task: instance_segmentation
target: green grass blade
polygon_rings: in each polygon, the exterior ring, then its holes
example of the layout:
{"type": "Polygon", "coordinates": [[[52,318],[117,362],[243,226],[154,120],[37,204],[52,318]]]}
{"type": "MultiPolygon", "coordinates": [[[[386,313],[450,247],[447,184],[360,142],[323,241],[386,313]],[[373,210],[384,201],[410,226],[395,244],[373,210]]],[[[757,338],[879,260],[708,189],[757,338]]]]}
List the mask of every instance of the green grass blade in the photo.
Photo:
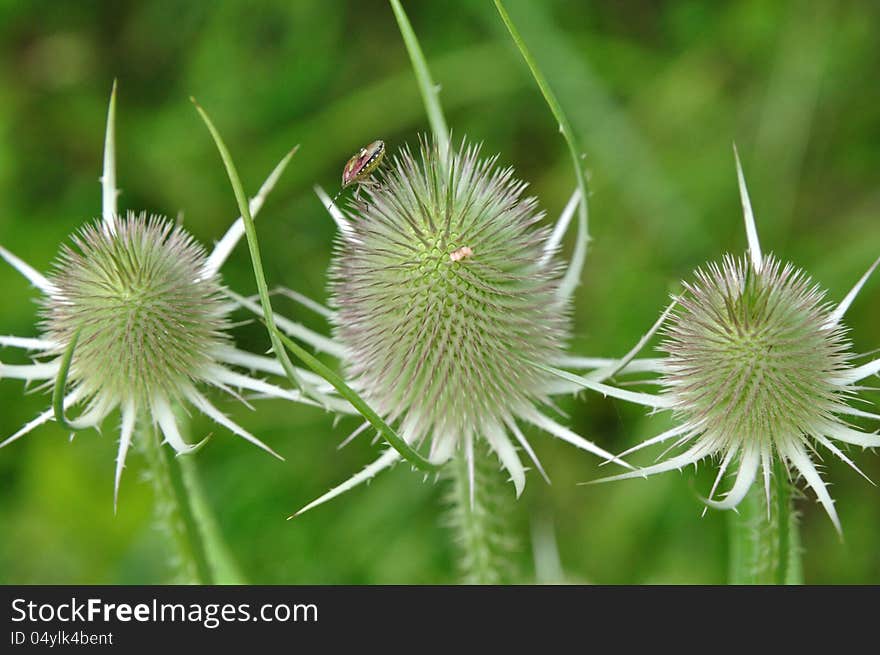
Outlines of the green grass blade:
{"type": "Polygon", "coordinates": [[[229,151],[209,116],[195,100],[190,98],[207,127],[217,147],[227,172],[242,218],[258,291],[270,340],[274,351],[291,383],[306,392],[305,385],[296,372],[277,336],[268,287],[263,267],[255,225],[241,181],[229,151]]]}
{"type": "Polygon", "coordinates": [[[448,151],[449,132],[439,100],[439,87],[434,83],[418,40],[405,12],[398,0],[389,0],[412,64],[425,107],[429,122],[437,142],[441,146],[441,153],[444,159],[448,151]]]}
{"type": "Polygon", "coordinates": [[[285,346],[316,373],[326,380],[370,422],[402,456],[420,470],[432,472],[439,469],[414,450],[376,414],[374,410],[333,371],[319,360],[279,331],[275,323],[268,288],[263,270],[254,222],[249,210],[248,201],[232,158],[220,135],[207,113],[192,99],[213,138],[227,171],[241,214],[244,224],[265,322],[274,351],[291,382],[302,388],[303,384],[289,359],[285,346]]]}
{"type": "Polygon", "coordinates": [[[284,334],[275,329],[277,338],[309,368],[328,382],[373,426],[400,455],[418,469],[427,472],[434,472],[440,470],[440,466],[432,463],[416,451],[401,437],[352,389],[345,382],[341,377],[317,358],[284,334]]]}
{"type": "Polygon", "coordinates": [[[574,169],[577,184],[581,194],[581,201],[578,207],[578,231],[576,244],[569,268],[559,287],[560,296],[570,295],[578,283],[586,256],[589,238],[588,223],[588,190],[581,163],[580,150],[570,124],[557,99],[516,27],[513,23],[501,0],[495,0],[495,5],[500,16],[527,65],[544,98],[559,126],[560,131],[567,144],[574,169]]]}

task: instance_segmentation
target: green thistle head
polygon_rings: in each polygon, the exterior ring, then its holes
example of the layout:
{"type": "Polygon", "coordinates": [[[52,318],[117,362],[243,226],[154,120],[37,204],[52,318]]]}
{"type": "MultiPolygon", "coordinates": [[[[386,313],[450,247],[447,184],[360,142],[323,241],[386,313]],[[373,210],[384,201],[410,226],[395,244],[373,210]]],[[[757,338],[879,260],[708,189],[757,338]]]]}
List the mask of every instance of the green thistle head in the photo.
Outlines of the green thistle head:
{"type": "Polygon", "coordinates": [[[49,279],[54,290],[43,303],[45,337],[63,348],[79,333],[70,379],[89,397],[111,393],[116,401],[133,400],[141,404],[160,394],[170,400],[181,399],[185,385],[206,378],[217,348],[230,343],[226,335],[228,303],[223,300],[218,276],[205,274],[206,252],[186,231],[163,216],[129,215],[116,218],[113,231],[100,223],[86,225],[62,248],[49,279]]]}
{"type": "MultiPolygon", "coordinates": [[[[116,88],[113,84],[107,117],[101,199],[101,220],[81,228],[62,249],[47,277],[0,245],[0,256],[42,293],[41,337],[0,336],[0,345],[28,350],[44,360],[28,365],[9,365],[0,360],[0,379],[10,377],[54,387],[53,405],[0,442],[3,449],[55,417],[72,429],[96,428],[118,407],[121,419],[114,486],[114,505],[136,425],[151,422],[175,451],[186,454],[199,446],[185,441],[175,408],[193,408],[236,435],[278,457],[277,453],[215,406],[203,392],[214,387],[242,401],[241,391],[312,404],[302,394],[254,377],[253,370],[273,374],[281,372],[277,361],[238,349],[229,334],[229,313],[239,307],[249,309],[253,303],[226,290],[220,282],[220,269],[245,232],[242,217],[233,222],[209,254],[180,226],[164,217],[129,212],[123,216],[117,210],[115,127],[116,88]],[[62,415],[78,406],[82,409],[75,419],[65,419],[62,415]]],[[[251,212],[255,217],[291,158],[292,151],[281,160],[251,200],[251,212]]]]}
{"type": "Polygon", "coordinates": [[[860,473],[853,461],[836,444],[880,448],[880,436],[853,427],[850,417],[876,419],[878,415],[852,406],[859,393],[862,381],[880,371],[880,359],[854,367],[858,355],[852,351],[842,319],[880,262],[879,257],[845,297],[838,303],[827,302],[825,294],[802,270],[763,254],[744,177],[737,157],[737,171],[748,243],[748,257],[726,257],[695,272],[695,281],[683,284],[684,290],[651,331],[664,324],[663,357],[646,368],[660,374],[661,394],[633,393],[605,387],[604,392],[660,410],[674,410],[678,425],[624,452],[621,457],[651,445],[677,439],[670,451],[687,444],[687,449],[644,468],[598,480],[605,481],[643,477],[685,467],[711,457],[719,457],[718,474],[705,503],[719,509],[734,509],[745,497],[761,470],[768,513],[771,501],[771,479],[778,474],[776,463],[790,475],[798,473],[814,492],[839,532],[841,528],[834,502],[812,456],[820,445],[860,473]],[[712,499],[725,472],[736,467],[736,478],[722,501],[712,499]]]}
{"type": "Polygon", "coordinates": [[[826,301],[824,292],[801,271],[770,256],[765,257],[759,272],[755,272],[746,258],[725,257],[719,265],[711,264],[695,273],[695,282],[685,284],[685,291],[666,328],[661,350],[666,353],[666,370],[662,379],[675,409],[692,429],[704,431],[702,438],[720,448],[776,450],[820,430],[846,401],[847,390],[838,380],[850,361],[844,328],[830,319],[834,307],[826,301]]]}
{"type": "MultiPolygon", "coordinates": [[[[527,480],[520,449],[547,480],[547,475],[520,425],[530,424],[576,447],[632,469],[628,464],[543,413],[555,396],[572,393],[579,387],[561,379],[552,367],[565,359],[572,297],[582,272],[588,237],[585,222],[578,224],[578,240],[570,263],[557,257],[561,240],[584,197],[574,192],[552,231],[538,226],[543,217],[534,198],[522,196],[527,185],[514,177],[513,169],[497,167],[498,157],[480,159],[480,149],[463,141],[459,149],[441,153],[437,145],[422,144],[418,157],[405,148],[375,175],[361,181],[346,216],[319,187],[315,189],[340,231],[330,271],[331,318],[335,335],[330,345],[298,331],[315,346],[338,356],[350,382],[387,421],[397,423],[401,437],[414,448],[429,444],[428,459],[441,466],[458,453],[466,474],[472,510],[477,508],[477,449],[489,445],[520,495],[527,480]]],[[[391,448],[364,469],[300,509],[295,516],[311,510],[369,480],[399,460],[400,454],[391,448]]],[[[369,426],[365,423],[351,434],[346,443],[369,426]]]]}
{"type": "Polygon", "coordinates": [[[392,160],[381,179],[368,188],[368,200],[354,201],[351,232],[338,242],[331,270],[331,295],[336,308],[335,335],[346,349],[349,376],[386,417],[402,420],[404,434],[417,441],[432,433],[432,455],[448,455],[463,437],[495,429],[520,408],[547,399],[548,378],[533,363],[545,363],[561,355],[568,328],[568,302],[557,295],[561,267],[552,259],[543,257],[547,232],[537,226],[542,217],[534,198],[522,196],[526,184],[514,178],[512,168],[498,169],[497,157],[479,160],[479,147],[462,145],[443,165],[437,146],[422,145],[419,159],[406,149],[392,160]]]}

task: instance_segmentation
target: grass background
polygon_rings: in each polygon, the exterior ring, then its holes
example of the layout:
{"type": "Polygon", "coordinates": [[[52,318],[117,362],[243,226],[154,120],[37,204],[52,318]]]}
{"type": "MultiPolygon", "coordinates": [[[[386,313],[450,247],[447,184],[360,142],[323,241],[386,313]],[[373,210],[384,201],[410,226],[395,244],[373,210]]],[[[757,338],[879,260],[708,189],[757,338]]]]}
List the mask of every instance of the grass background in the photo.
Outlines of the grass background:
{"type": "MultiPolygon", "coordinates": [[[[621,355],[656,318],[679,280],[708,260],[746,249],[730,142],[740,149],[764,248],[807,269],[835,300],[841,298],[880,251],[880,43],[875,39],[880,9],[870,2],[510,2],[509,11],[548,77],[584,147],[591,184],[591,248],[578,298],[572,351],[585,355],[621,355]]],[[[283,284],[322,300],[334,229],[310,187],[316,182],[335,190],[343,162],[361,145],[381,136],[394,149],[428,129],[417,87],[389,5],[381,1],[115,2],[51,3],[0,0],[0,243],[44,271],[69,233],[100,213],[99,175],[107,97],[114,77],[119,79],[117,142],[120,207],[177,215],[204,244],[213,244],[237,213],[223,167],[187,96],[195,95],[219,124],[251,193],[292,144],[303,145],[262,212],[259,227],[269,284],[283,284]]],[[[288,523],[285,516],[375,458],[376,449],[362,438],[340,452],[335,447],[357,423],[278,401],[261,401],[255,413],[226,400],[222,407],[288,458],[283,464],[197,417],[193,434],[216,433],[197,458],[221,528],[251,583],[442,583],[455,581],[455,554],[442,523],[441,489],[401,466],[328,506],[288,523]]],[[[135,452],[123,479],[118,516],[112,514],[112,476],[118,418],[110,418],[101,434],[81,432],[72,443],[52,424],[0,451],[0,583],[151,583],[171,580],[166,544],[151,515],[152,489],[143,479],[144,460],[135,452]]],[[[555,525],[562,562],[571,581],[604,583],[721,583],[726,576],[725,514],[701,515],[697,493],[711,485],[711,469],[588,488],[574,483],[599,476],[598,459],[534,431],[531,440],[554,482],[550,487],[532,473],[516,514],[524,546],[517,559],[526,581],[533,571],[528,525],[548,518],[555,525]]],[[[404,3],[432,70],[454,135],[466,135],[517,168],[551,217],[558,214],[574,185],[564,141],[490,2],[404,3]]],[[[825,460],[847,539],[842,544],[812,495],[801,500],[806,581],[817,583],[880,583],[880,494],[841,462],[825,460]]],[[[588,395],[561,403],[574,429],[608,449],[620,450],[668,427],[665,420],[619,402],[588,395]]],[[[34,336],[37,294],[9,266],[0,267],[0,333],[34,336]]],[[[0,380],[0,435],[6,436],[49,405],[46,393],[23,394],[19,381],[0,380]]],[[[880,281],[874,279],[847,315],[857,351],[878,348],[880,281]]],[[[239,246],[225,269],[225,282],[242,293],[255,291],[246,248],[239,246]]],[[[236,330],[243,347],[260,352],[268,346],[264,330],[253,323],[236,330]]],[[[873,453],[853,453],[868,475],[880,480],[880,459],[873,453]]],[[[282,311],[326,332],[322,319],[290,303],[282,311]]],[[[4,348],[2,362],[25,363],[23,354],[4,348]]]]}

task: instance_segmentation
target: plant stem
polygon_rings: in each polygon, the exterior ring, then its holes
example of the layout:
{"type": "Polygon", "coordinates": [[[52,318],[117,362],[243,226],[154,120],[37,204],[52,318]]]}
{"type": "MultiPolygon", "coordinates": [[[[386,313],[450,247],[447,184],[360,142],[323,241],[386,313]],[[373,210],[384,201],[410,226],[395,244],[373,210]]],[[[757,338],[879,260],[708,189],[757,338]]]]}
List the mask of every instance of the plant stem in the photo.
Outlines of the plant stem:
{"type": "Polygon", "coordinates": [[[197,110],[206,125],[219,152],[238,203],[250,252],[266,327],[276,356],[291,383],[307,392],[319,402],[323,402],[321,394],[304,383],[296,371],[285,349],[285,345],[311,368],[329,382],[388,440],[389,444],[416,467],[427,472],[437,471],[436,467],[412,448],[389,426],[337,375],[317,359],[280,332],[275,323],[264,271],[262,265],[255,225],[239,175],[226,145],[207,113],[192,99],[197,110]]]}
{"type": "Polygon", "coordinates": [[[171,449],[161,447],[158,434],[153,425],[144,420],[139,427],[141,434],[138,441],[143,447],[150,470],[154,488],[157,517],[170,538],[174,551],[181,581],[188,584],[244,584],[243,580],[223,541],[200,484],[193,456],[176,457],[171,449]]]}
{"type": "Polygon", "coordinates": [[[463,448],[458,453],[447,466],[448,475],[452,483],[447,498],[449,506],[449,524],[454,533],[460,552],[460,569],[463,582],[467,584],[499,584],[512,581],[513,568],[510,555],[519,544],[511,525],[512,505],[509,486],[504,480],[492,453],[474,451],[473,494],[471,488],[469,465],[463,448]]]}
{"type": "Polygon", "coordinates": [[[440,147],[440,154],[445,167],[448,155],[449,139],[448,129],[439,99],[439,87],[434,83],[425,58],[417,37],[399,0],[389,0],[410,58],[424,104],[429,122],[436,141],[440,147]]]}
{"type": "MultiPolygon", "coordinates": [[[[218,131],[208,115],[195,99],[190,98],[211,134],[226,169],[241,216],[244,227],[259,297],[271,344],[274,352],[291,383],[305,392],[315,395],[313,390],[308,387],[301,379],[276,336],[277,332],[267,283],[263,267],[255,225],[250,209],[247,197],[230,154],[218,131]]],[[[295,153],[299,146],[295,146],[288,155],[295,153]]]]}
{"type": "Polygon", "coordinates": [[[578,207],[578,229],[577,240],[570,265],[559,287],[559,295],[569,296],[579,282],[579,278],[586,257],[589,238],[588,221],[588,190],[581,159],[582,151],[571,126],[559,102],[507,11],[501,0],[495,0],[496,9],[530,71],[550,110],[568,147],[580,196],[578,207]]]}
{"type": "Polygon", "coordinates": [[[803,584],[797,514],[793,507],[792,485],[783,464],[778,461],[774,467],[769,512],[763,488],[756,484],[738,507],[738,513],[729,511],[730,557],[730,583],[743,585],[756,584],[774,584],[778,585],[803,584]]]}
{"type": "Polygon", "coordinates": [[[223,539],[222,534],[205,495],[194,457],[190,456],[172,458],[180,470],[182,480],[192,513],[194,525],[197,529],[212,575],[214,584],[225,585],[242,585],[247,584],[235,560],[223,539]]]}
{"type": "Polygon", "coordinates": [[[310,368],[329,383],[385,438],[389,445],[397,450],[401,455],[405,459],[415,467],[427,473],[439,471],[439,467],[422,456],[391,428],[341,377],[314,356],[291,339],[279,331],[277,337],[283,345],[287,348],[310,368]]]}

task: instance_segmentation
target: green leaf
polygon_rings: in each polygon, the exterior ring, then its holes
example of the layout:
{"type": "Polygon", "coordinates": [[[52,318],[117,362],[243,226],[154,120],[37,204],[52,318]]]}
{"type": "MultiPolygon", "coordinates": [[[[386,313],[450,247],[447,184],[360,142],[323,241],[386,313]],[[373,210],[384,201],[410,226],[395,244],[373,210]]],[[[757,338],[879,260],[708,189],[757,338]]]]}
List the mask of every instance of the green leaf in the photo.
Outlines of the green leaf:
{"type": "MultiPolygon", "coordinates": [[[[310,368],[328,382],[385,437],[389,444],[418,469],[429,472],[435,471],[439,468],[410,447],[398,434],[380,418],[376,412],[333,371],[319,360],[279,331],[276,325],[263,269],[255,226],[238,173],[230,154],[214,124],[202,107],[192,100],[213,138],[228,173],[244,224],[265,322],[274,351],[291,382],[303,389],[303,382],[290,361],[284,346],[295,354],[310,368]]],[[[312,390],[308,390],[320,401],[321,396],[312,390]]]]}
{"type": "Polygon", "coordinates": [[[588,190],[581,162],[581,151],[571,126],[556,97],[501,1],[495,0],[496,7],[501,18],[527,65],[544,98],[559,126],[560,131],[567,144],[574,169],[577,185],[580,192],[581,200],[578,206],[578,231],[576,244],[569,268],[559,287],[560,296],[571,294],[577,284],[585,260],[589,238],[588,225],[588,190]]]}
{"type": "Polygon", "coordinates": [[[382,419],[354,390],[349,387],[339,375],[314,356],[276,328],[276,337],[312,370],[323,378],[329,383],[373,426],[400,455],[418,469],[427,472],[439,471],[441,467],[432,463],[416,451],[386,423],[382,419]]]}
{"type": "Polygon", "coordinates": [[[439,87],[434,83],[418,40],[403,8],[398,0],[389,0],[397,21],[413,67],[429,121],[435,138],[440,148],[441,155],[444,159],[448,156],[449,134],[443,112],[439,100],[439,87]]]}
{"type": "MultiPolygon", "coordinates": [[[[285,351],[278,340],[270,298],[257,237],[255,224],[249,208],[249,203],[233,160],[222,138],[208,115],[195,99],[190,98],[206,125],[217,147],[227,172],[243,221],[254,273],[265,321],[274,351],[292,384],[305,391],[309,391],[296,372],[285,351]]],[[[297,145],[291,152],[292,155],[298,149],[297,145]]]]}

